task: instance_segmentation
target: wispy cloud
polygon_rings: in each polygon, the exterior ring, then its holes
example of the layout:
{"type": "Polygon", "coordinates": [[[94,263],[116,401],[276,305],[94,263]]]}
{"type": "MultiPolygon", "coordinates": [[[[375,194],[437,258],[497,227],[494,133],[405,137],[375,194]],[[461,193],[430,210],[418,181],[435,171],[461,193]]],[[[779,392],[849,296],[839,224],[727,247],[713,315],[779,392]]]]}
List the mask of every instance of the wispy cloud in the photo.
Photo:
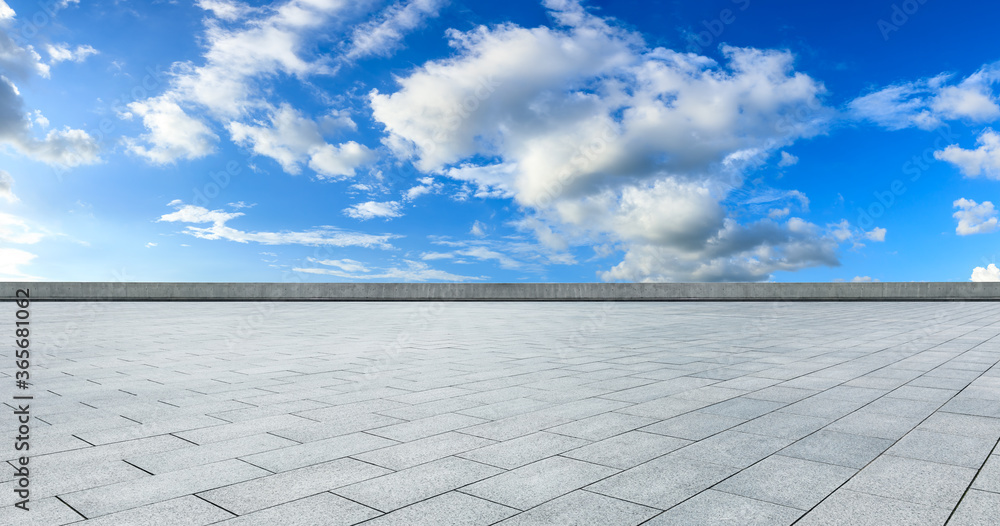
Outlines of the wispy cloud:
{"type": "Polygon", "coordinates": [[[323,226],[303,231],[286,231],[274,232],[262,231],[250,232],[229,227],[226,223],[245,214],[241,212],[227,212],[220,210],[212,210],[192,205],[185,205],[177,201],[172,201],[169,205],[177,207],[176,211],[162,216],[157,220],[161,222],[175,222],[197,224],[212,223],[207,227],[187,226],[183,233],[207,240],[217,240],[221,239],[243,243],[256,243],[267,245],[335,246],[339,247],[352,246],[387,249],[393,248],[388,241],[399,236],[388,234],[377,235],[348,231],[329,226],[323,226]]]}
{"type": "MultiPolygon", "coordinates": [[[[323,268],[319,267],[307,268],[294,268],[294,272],[299,272],[332,276],[345,279],[356,280],[386,280],[410,282],[438,281],[455,282],[473,281],[488,279],[484,276],[475,277],[455,274],[432,268],[426,264],[418,261],[404,260],[405,266],[401,267],[397,266],[374,269],[366,268],[352,271],[343,269],[342,261],[332,265],[338,268],[323,268]]],[[[330,263],[334,262],[314,261],[319,264],[330,263]]]]}

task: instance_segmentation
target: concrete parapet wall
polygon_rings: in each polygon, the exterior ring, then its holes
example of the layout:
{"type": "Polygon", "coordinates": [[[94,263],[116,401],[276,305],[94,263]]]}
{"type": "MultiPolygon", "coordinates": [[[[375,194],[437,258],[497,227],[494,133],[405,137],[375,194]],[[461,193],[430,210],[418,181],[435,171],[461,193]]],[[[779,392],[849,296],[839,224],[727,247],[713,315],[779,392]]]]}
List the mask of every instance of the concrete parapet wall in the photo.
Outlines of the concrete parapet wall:
{"type": "Polygon", "coordinates": [[[0,289],[0,298],[13,301],[16,289],[29,288],[31,300],[56,301],[433,301],[839,301],[1000,301],[1000,283],[946,282],[864,283],[515,283],[488,283],[466,284],[442,283],[238,283],[46,282],[6,282],[0,289]]]}

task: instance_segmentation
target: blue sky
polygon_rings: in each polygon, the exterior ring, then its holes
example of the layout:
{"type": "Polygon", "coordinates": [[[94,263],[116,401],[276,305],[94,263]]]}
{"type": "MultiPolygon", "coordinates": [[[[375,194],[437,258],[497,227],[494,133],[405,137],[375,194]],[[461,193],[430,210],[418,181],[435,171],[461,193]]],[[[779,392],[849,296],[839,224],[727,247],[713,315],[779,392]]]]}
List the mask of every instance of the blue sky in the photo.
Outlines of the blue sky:
{"type": "Polygon", "coordinates": [[[1000,16],[1000,4],[958,0],[807,2],[771,0],[628,1],[516,0],[508,2],[294,0],[274,3],[213,0],[163,2],[44,0],[0,4],[0,280],[133,281],[443,281],[488,282],[698,281],[1000,281],[997,201],[1000,183],[1000,107],[1000,49],[986,24],[1000,16]]]}

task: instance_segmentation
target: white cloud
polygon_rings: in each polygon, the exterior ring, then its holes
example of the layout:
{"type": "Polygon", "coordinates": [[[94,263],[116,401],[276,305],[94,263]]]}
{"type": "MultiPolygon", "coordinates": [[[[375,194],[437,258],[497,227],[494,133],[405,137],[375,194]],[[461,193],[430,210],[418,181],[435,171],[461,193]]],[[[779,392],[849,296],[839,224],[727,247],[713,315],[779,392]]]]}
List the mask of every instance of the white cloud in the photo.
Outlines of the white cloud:
{"type": "MultiPolygon", "coordinates": [[[[32,45],[20,46],[15,42],[4,28],[0,27],[0,70],[6,75],[10,75],[20,80],[26,79],[34,75],[46,78],[50,77],[50,67],[41,61],[41,57],[32,45]]],[[[9,20],[15,17],[15,12],[4,2],[0,8],[0,20],[9,20]]]]}
{"type": "Polygon", "coordinates": [[[917,84],[902,84],[890,86],[857,98],[851,101],[848,106],[854,117],[858,119],[868,120],[891,130],[896,130],[914,126],[924,129],[932,129],[940,124],[940,120],[929,111],[926,94],[920,95],[926,89],[917,84]]]}
{"type": "Polygon", "coordinates": [[[50,125],[50,121],[42,114],[40,110],[36,110],[31,113],[31,118],[34,124],[36,124],[42,128],[46,128],[50,125]]]}
{"type": "Polygon", "coordinates": [[[976,140],[979,147],[973,150],[964,149],[956,145],[950,145],[943,150],[934,152],[935,159],[947,161],[957,166],[966,177],[977,177],[981,175],[989,179],[1000,180],[1000,134],[990,129],[985,129],[976,140]]]}
{"type": "Polygon", "coordinates": [[[365,146],[353,141],[348,142],[335,146],[327,144],[312,151],[309,166],[322,178],[331,178],[336,180],[353,177],[359,167],[373,162],[376,158],[376,154],[365,146]]]}
{"type": "Polygon", "coordinates": [[[735,222],[720,203],[742,183],[742,171],[758,166],[782,147],[822,131],[832,111],[822,104],[823,85],[794,70],[789,52],[723,47],[727,63],[722,66],[705,57],[646,47],[638,35],[611,26],[571,2],[548,1],[546,5],[564,27],[526,29],[512,24],[448,33],[456,53],[451,58],[428,62],[400,80],[396,93],[371,92],[372,113],[390,134],[383,142],[400,157],[409,158],[424,173],[437,173],[478,186],[484,197],[492,189],[508,192],[537,221],[582,243],[614,244],[626,252],[623,262],[601,276],[610,280],[767,279],[769,272],[822,264],[836,265],[836,242],[815,228],[792,232],[790,224],[765,221],[745,225],[735,222]],[[495,161],[481,166],[469,160],[478,157],[495,161]]]}
{"type": "Polygon", "coordinates": [[[869,240],[879,242],[884,242],[887,231],[885,228],[875,227],[870,231],[864,233],[864,237],[869,240]]]}
{"type": "Polygon", "coordinates": [[[960,209],[952,215],[959,221],[956,229],[956,233],[963,236],[966,235],[995,232],[998,227],[998,222],[997,211],[989,200],[979,204],[972,200],[962,198],[953,202],[953,206],[960,209]]]}
{"type": "Polygon", "coordinates": [[[404,197],[407,200],[414,200],[422,195],[429,194],[432,190],[431,186],[418,185],[410,188],[405,192],[404,197]]]}
{"type": "Polygon", "coordinates": [[[859,248],[865,246],[860,240],[865,240],[877,242],[884,242],[887,229],[879,227],[875,227],[870,231],[852,227],[846,219],[842,219],[840,222],[828,224],[827,228],[829,235],[841,243],[850,241],[853,248],[859,248]]]}
{"type": "Polygon", "coordinates": [[[342,270],[323,268],[294,268],[294,272],[299,272],[333,276],[346,279],[365,280],[384,280],[410,282],[436,281],[461,282],[486,279],[484,276],[474,277],[454,274],[444,271],[431,268],[425,263],[415,261],[405,260],[406,266],[402,268],[398,267],[383,268],[376,271],[367,271],[363,273],[354,273],[342,270]]]}
{"type": "Polygon", "coordinates": [[[198,7],[211,12],[218,19],[229,21],[235,21],[253,12],[255,9],[244,3],[230,0],[197,0],[198,7]]]}
{"type": "Polygon", "coordinates": [[[37,256],[29,252],[18,249],[0,247],[0,280],[4,281],[27,280],[36,280],[40,278],[23,273],[22,267],[29,265],[37,256]]]}
{"type": "Polygon", "coordinates": [[[344,214],[355,219],[366,220],[378,217],[387,218],[392,218],[401,216],[401,204],[395,201],[385,202],[370,201],[353,205],[343,210],[344,214]]]}
{"type": "Polygon", "coordinates": [[[789,215],[791,211],[790,212],[790,208],[787,207],[779,209],[771,209],[768,213],[768,217],[772,219],[780,219],[789,215]]]}
{"type": "Polygon", "coordinates": [[[324,142],[314,121],[303,117],[299,112],[287,104],[283,104],[270,116],[270,125],[263,123],[249,125],[237,122],[230,123],[228,128],[235,143],[245,145],[250,145],[255,153],[273,158],[280,164],[285,172],[297,175],[300,171],[299,163],[303,161],[311,149],[321,146],[324,142]]]}
{"type": "Polygon", "coordinates": [[[145,244],[145,248],[150,248],[155,247],[159,244],[153,242],[149,242],[145,244]]]}
{"type": "Polygon", "coordinates": [[[404,198],[409,201],[417,198],[423,195],[438,192],[444,187],[441,183],[436,183],[432,177],[426,177],[418,179],[421,184],[409,188],[404,194],[404,198]]]}
{"type": "MultiPolygon", "coordinates": [[[[209,145],[214,138],[206,128],[197,130],[184,141],[182,137],[156,128],[158,122],[172,116],[186,121],[192,127],[195,121],[203,126],[207,118],[231,129],[240,141],[245,140],[263,155],[275,154],[285,167],[296,165],[305,153],[298,150],[304,137],[291,137],[284,143],[281,136],[274,134],[274,128],[255,121],[243,122],[249,115],[269,114],[275,119],[298,116],[296,111],[285,108],[281,102],[270,103],[269,82],[287,78],[305,81],[311,76],[332,74],[335,70],[329,55],[312,56],[319,40],[332,38],[353,15],[368,8],[372,1],[348,2],[341,0],[290,0],[276,6],[253,8],[241,3],[221,0],[203,0],[198,4],[216,17],[208,19],[202,40],[205,46],[202,65],[191,62],[176,62],[170,68],[169,89],[161,95],[133,103],[139,107],[149,107],[152,114],[166,113],[159,119],[143,120],[150,132],[140,137],[147,145],[131,145],[135,152],[154,152],[146,157],[161,164],[183,158],[194,159],[210,151],[209,145]],[[223,24],[219,19],[230,21],[246,19],[237,24],[223,24]],[[151,111],[163,105],[162,111],[151,111]]],[[[293,130],[300,133],[312,133],[316,123],[299,123],[292,120],[293,130]]],[[[324,125],[348,123],[333,109],[323,121],[324,125]]],[[[352,172],[349,160],[329,175],[342,176],[352,172]]],[[[309,140],[311,147],[324,146],[313,137],[309,140]]]]}
{"type": "Polygon", "coordinates": [[[449,259],[453,259],[455,254],[449,253],[429,252],[421,255],[421,259],[426,260],[449,259]]]}
{"type": "Polygon", "coordinates": [[[401,2],[394,4],[388,8],[376,19],[361,25],[354,30],[351,43],[346,55],[348,59],[356,59],[368,56],[388,56],[392,50],[398,47],[406,34],[421,26],[426,19],[438,16],[439,10],[447,4],[448,0],[411,0],[405,3],[401,2]]]}
{"type": "Polygon", "coordinates": [[[487,231],[487,225],[478,220],[475,220],[470,230],[470,233],[478,237],[482,237],[486,235],[487,231]]]}
{"type": "Polygon", "coordinates": [[[4,199],[9,203],[13,203],[19,200],[15,194],[14,194],[12,189],[14,181],[12,177],[9,173],[1,169],[0,170],[0,198],[4,199]]]}
{"type": "Polygon", "coordinates": [[[509,187],[516,172],[516,166],[511,164],[486,165],[482,166],[466,163],[460,166],[450,168],[443,173],[450,178],[461,181],[466,181],[476,185],[474,196],[478,198],[510,198],[516,195],[509,187]]]}
{"type": "Polygon", "coordinates": [[[496,260],[501,267],[505,269],[519,269],[523,267],[522,263],[502,253],[479,246],[469,248],[456,251],[457,255],[469,257],[484,261],[492,260],[496,260]]]}
{"type": "Polygon", "coordinates": [[[28,157],[56,166],[75,166],[83,164],[91,164],[99,161],[99,146],[94,138],[82,130],[67,127],[57,130],[51,130],[41,139],[34,137],[31,132],[32,125],[29,114],[24,111],[22,98],[16,86],[7,78],[0,74],[0,144],[7,144],[28,157]]]}
{"type": "Polygon", "coordinates": [[[778,163],[778,167],[786,167],[794,165],[798,163],[799,158],[785,151],[781,151],[781,155],[780,159],[778,163]]]}
{"type": "Polygon", "coordinates": [[[5,20],[15,18],[16,14],[13,9],[9,7],[9,6],[4,0],[0,0],[0,20],[5,20]]]}
{"type": "Polygon", "coordinates": [[[855,118],[868,120],[887,128],[895,130],[910,127],[929,129],[939,126],[943,121],[964,119],[974,122],[989,122],[1000,118],[1000,106],[993,94],[992,87],[1000,78],[1000,63],[986,64],[979,70],[953,85],[945,85],[951,75],[942,74],[926,79],[892,85],[857,98],[847,105],[855,118]]]}
{"type": "Polygon", "coordinates": [[[974,267],[970,280],[974,282],[1000,282],[1000,269],[996,265],[991,263],[986,268],[982,267],[974,267]]]}
{"type": "Polygon", "coordinates": [[[281,165],[283,170],[290,174],[297,174],[301,172],[300,164],[308,160],[308,166],[317,172],[320,178],[342,179],[354,176],[357,167],[369,163],[375,159],[375,154],[366,147],[353,141],[336,146],[328,144],[323,140],[318,124],[287,104],[282,104],[278,109],[271,112],[269,124],[258,122],[254,126],[234,121],[227,125],[233,140],[238,144],[251,146],[255,153],[273,158],[281,165]]]}
{"type": "Polygon", "coordinates": [[[78,45],[75,49],[71,49],[67,43],[60,44],[47,44],[46,49],[50,57],[50,64],[54,64],[65,61],[82,62],[89,56],[98,54],[99,51],[88,45],[78,45]]]}
{"type": "Polygon", "coordinates": [[[169,95],[128,103],[129,111],[141,117],[148,132],[139,138],[152,146],[144,146],[133,140],[126,140],[129,150],[157,164],[168,164],[180,159],[198,159],[214,152],[218,136],[212,132],[206,123],[199,119],[191,116],[169,95]]]}
{"type": "Polygon", "coordinates": [[[319,260],[312,258],[307,258],[308,261],[326,266],[332,266],[338,268],[342,271],[351,273],[356,272],[369,272],[369,269],[362,263],[358,261],[350,259],[332,260],[319,260]]]}
{"type": "Polygon", "coordinates": [[[0,212],[0,240],[7,243],[26,244],[35,244],[42,240],[45,236],[44,232],[36,230],[32,227],[23,219],[17,216],[11,214],[0,212]]]}
{"type": "Polygon", "coordinates": [[[334,17],[351,7],[350,3],[337,0],[292,0],[262,11],[263,15],[250,19],[240,27],[228,29],[216,24],[209,24],[205,36],[206,48],[204,65],[196,66],[190,63],[176,63],[172,69],[176,73],[171,81],[171,92],[181,100],[202,106],[216,114],[234,117],[244,114],[247,109],[269,106],[259,98],[258,82],[279,73],[301,78],[313,74],[329,72],[329,67],[322,58],[312,61],[305,57],[303,51],[334,17]]]}
{"type": "Polygon", "coordinates": [[[175,212],[161,216],[158,221],[199,224],[212,223],[209,227],[187,226],[183,233],[202,239],[213,240],[223,239],[243,243],[252,242],[267,245],[295,245],[318,246],[355,246],[388,249],[393,247],[387,242],[397,236],[389,234],[376,235],[346,231],[334,227],[324,226],[305,231],[257,232],[247,232],[230,227],[226,223],[231,220],[244,215],[240,212],[225,212],[221,210],[211,210],[192,205],[185,205],[175,200],[169,204],[177,208],[175,212]]]}
{"type": "Polygon", "coordinates": [[[880,280],[873,278],[869,276],[855,276],[850,282],[857,283],[861,283],[880,282],[880,280]]]}

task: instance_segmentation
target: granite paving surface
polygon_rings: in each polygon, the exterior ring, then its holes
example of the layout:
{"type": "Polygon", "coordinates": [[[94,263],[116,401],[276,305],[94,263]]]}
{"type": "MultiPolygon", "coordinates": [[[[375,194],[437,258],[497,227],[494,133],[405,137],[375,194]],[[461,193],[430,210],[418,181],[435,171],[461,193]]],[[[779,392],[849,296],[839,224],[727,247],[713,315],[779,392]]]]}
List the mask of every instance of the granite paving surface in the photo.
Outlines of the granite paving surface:
{"type": "MultiPolygon", "coordinates": [[[[12,356],[0,365],[6,444],[0,451],[8,466],[0,475],[0,524],[189,525],[229,524],[336,525],[751,525],[994,525],[1000,511],[1000,304],[988,302],[425,302],[203,302],[38,302],[31,304],[31,388],[16,390],[12,356]],[[30,511],[16,508],[15,395],[30,394],[30,511]]],[[[13,327],[15,305],[1,311],[13,327]]]]}

